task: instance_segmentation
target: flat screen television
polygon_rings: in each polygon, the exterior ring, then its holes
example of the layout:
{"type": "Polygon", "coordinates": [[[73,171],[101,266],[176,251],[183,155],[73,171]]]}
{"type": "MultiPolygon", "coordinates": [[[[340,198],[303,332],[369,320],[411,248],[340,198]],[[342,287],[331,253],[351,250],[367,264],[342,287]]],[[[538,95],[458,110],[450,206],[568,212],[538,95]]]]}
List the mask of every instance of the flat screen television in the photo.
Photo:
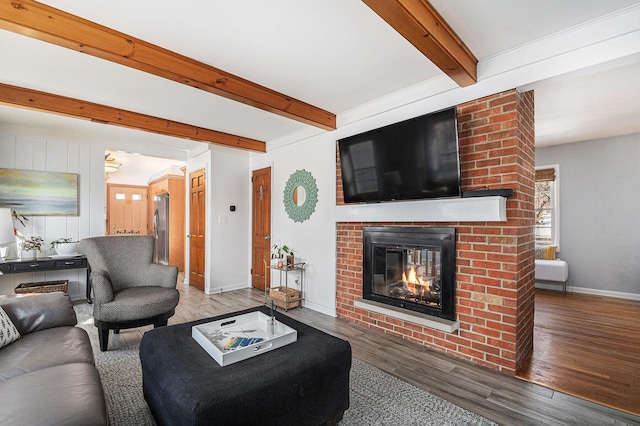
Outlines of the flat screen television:
{"type": "Polygon", "coordinates": [[[414,118],[356,135],[338,140],[344,197],[344,203],[380,202],[460,196],[460,170],[456,107],[447,109],[414,118]]]}

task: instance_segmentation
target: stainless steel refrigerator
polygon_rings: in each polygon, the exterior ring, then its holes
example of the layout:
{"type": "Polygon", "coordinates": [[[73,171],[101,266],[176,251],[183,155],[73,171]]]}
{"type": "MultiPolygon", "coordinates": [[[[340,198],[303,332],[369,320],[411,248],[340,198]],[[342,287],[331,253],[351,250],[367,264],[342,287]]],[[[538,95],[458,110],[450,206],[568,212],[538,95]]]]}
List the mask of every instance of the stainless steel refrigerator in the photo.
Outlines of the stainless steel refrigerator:
{"type": "Polygon", "coordinates": [[[155,239],[154,254],[154,263],[168,265],[169,263],[169,193],[164,193],[154,196],[154,235],[155,239]]]}

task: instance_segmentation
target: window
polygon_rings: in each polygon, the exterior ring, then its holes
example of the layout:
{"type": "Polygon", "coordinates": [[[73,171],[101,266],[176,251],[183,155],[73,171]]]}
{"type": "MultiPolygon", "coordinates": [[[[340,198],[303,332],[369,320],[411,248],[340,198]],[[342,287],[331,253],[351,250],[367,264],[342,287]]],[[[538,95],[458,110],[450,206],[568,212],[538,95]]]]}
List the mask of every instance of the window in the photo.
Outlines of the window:
{"type": "Polygon", "coordinates": [[[115,199],[118,200],[125,200],[126,198],[125,194],[123,193],[116,193],[115,195],[115,199]]]}
{"type": "Polygon", "coordinates": [[[558,185],[558,165],[553,165],[536,168],[535,181],[535,241],[537,245],[551,245],[556,246],[559,250],[559,204],[558,200],[559,196],[558,185]]]}
{"type": "Polygon", "coordinates": [[[357,188],[355,193],[365,193],[379,191],[376,170],[376,163],[375,152],[373,146],[373,141],[370,140],[355,144],[349,148],[350,156],[352,160],[352,166],[354,170],[355,182],[357,188]]]}
{"type": "Polygon", "coordinates": [[[132,194],[132,200],[135,201],[141,201],[143,199],[142,194],[139,194],[136,193],[132,194]]]}

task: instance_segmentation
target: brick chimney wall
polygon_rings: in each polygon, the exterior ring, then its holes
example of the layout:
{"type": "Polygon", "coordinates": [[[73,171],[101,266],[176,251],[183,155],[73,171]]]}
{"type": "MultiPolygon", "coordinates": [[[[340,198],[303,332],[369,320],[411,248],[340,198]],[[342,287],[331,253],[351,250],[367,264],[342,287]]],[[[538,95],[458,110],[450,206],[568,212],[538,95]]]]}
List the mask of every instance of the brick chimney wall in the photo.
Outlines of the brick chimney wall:
{"type": "MultiPolygon", "coordinates": [[[[462,186],[462,190],[489,188],[512,188],[515,195],[507,200],[507,222],[453,222],[447,223],[387,222],[383,223],[337,222],[337,266],[336,307],[338,317],[359,323],[379,332],[387,333],[514,375],[532,349],[533,341],[534,287],[533,233],[534,215],[534,92],[521,93],[514,89],[457,106],[462,186]],[[456,316],[461,326],[456,332],[446,333],[355,307],[353,301],[362,297],[362,229],[366,226],[432,226],[456,228],[456,316]]],[[[344,205],[339,160],[337,154],[337,205],[344,205]]]]}

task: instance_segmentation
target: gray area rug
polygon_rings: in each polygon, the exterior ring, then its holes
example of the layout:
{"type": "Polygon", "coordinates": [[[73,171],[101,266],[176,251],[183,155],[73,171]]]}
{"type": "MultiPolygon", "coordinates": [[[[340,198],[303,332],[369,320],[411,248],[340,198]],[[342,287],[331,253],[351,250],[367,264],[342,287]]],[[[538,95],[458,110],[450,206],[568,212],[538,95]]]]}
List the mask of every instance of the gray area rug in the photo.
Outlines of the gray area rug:
{"type": "MultiPolygon", "coordinates": [[[[358,359],[354,359],[350,376],[350,406],[340,424],[344,426],[383,425],[435,425],[439,426],[454,425],[497,425],[495,423],[402,381],[358,359]]],[[[141,367],[137,347],[118,350],[112,350],[96,355],[96,364],[103,383],[111,425],[156,425],[143,396],[141,367]]]]}

